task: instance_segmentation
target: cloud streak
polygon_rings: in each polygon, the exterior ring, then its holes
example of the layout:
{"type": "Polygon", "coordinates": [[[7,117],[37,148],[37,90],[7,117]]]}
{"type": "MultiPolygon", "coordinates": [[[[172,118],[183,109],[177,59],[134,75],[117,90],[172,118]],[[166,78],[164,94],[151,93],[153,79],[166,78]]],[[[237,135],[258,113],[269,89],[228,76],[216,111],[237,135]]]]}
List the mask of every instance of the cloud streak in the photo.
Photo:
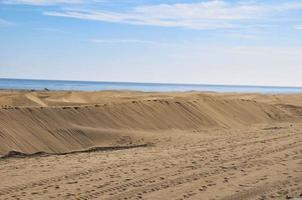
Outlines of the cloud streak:
{"type": "Polygon", "coordinates": [[[66,32],[60,29],[56,28],[53,28],[44,27],[40,28],[36,28],[33,30],[44,31],[58,33],[66,33],[66,32]]]}
{"type": "Polygon", "coordinates": [[[11,4],[16,5],[20,4],[25,5],[33,5],[46,6],[50,5],[65,4],[79,4],[87,2],[88,1],[80,0],[3,0],[2,3],[7,4],[11,4]]]}
{"type": "Polygon", "coordinates": [[[0,27],[8,27],[14,25],[14,23],[8,21],[0,18],[0,27]]]}
{"type": "Polygon", "coordinates": [[[123,23],[137,25],[162,26],[165,27],[179,27],[193,29],[228,29],[241,28],[246,25],[249,25],[249,22],[254,21],[260,21],[267,18],[280,15],[291,11],[302,10],[302,2],[295,2],[268,4],[262,4],[253,2],[249,3],[231,3],[221,0],[213,0],[211,1],[205,1],[197,3],[186,3],[164,4],[145,6],[138,6],[125,11],[89,10],[65,9],[66,10],[56,11],[44,12],[45,15],[61,17],[66,17],[86,20],[90,20],[106,22],[123,23]]]}
{"type": "Polygon", "coordinates": [[[131,39],[115,39],[111,40],[99,39],[92,39],[91,42],[96,43],[107,44],[105,43],[110,44],[130,44],[128,43],[137,44],[149,44],[153,45],[155,44],[159,44],[158,42],[145,40],[131,39]]]}

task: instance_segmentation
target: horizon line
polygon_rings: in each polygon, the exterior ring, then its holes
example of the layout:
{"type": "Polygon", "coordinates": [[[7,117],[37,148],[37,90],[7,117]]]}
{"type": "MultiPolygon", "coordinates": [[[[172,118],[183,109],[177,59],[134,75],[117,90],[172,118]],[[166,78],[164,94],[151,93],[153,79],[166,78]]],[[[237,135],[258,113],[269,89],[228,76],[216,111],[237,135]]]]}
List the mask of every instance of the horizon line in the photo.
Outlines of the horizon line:
{"type": "Polygon", "coordinates": [[[235,85],[237,84],[231,84],[205,83],[179,83],[171,82],[173,83],[161,82],[144,82],[124,81],[108,81],[88,80],[75,80],[51,79],[46,79],[18,78],[6,78],[0,77],[0,80],[20,80],[31,81],[29,80],[36,81],[58,81],[65,82],[63,81],[76,82],[81,82],[100,83],[107,83],[134,84],[154,84],[161,85],[159,84],[174,85],[194,85],[199,86],[197,85],[212,86],[217,86],[236,87],[257,87],[276,88],[301,88],[302,90],[302,86],[284,86],[276,85],[278,86],[268,85],[257,85],[241,84],[235,85]]]}

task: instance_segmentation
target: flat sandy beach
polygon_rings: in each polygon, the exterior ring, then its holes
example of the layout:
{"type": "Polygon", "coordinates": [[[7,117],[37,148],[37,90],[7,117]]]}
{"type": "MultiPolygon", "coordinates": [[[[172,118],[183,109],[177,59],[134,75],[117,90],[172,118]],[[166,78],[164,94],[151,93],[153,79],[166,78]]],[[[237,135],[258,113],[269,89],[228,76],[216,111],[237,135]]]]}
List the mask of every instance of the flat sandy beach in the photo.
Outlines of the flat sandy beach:
{"type": "Polygon", "coordinates": [[[128,91],[72,92],[0,91],[0,199],[80,199],[102,199],[114,200],[139,199],[160,200],[164,199],[183,200],[187,199],[206,200],[286,199],[302,198],[302,94],[277,94],[203,93],[198,92],[148,93],[128,91]]]}

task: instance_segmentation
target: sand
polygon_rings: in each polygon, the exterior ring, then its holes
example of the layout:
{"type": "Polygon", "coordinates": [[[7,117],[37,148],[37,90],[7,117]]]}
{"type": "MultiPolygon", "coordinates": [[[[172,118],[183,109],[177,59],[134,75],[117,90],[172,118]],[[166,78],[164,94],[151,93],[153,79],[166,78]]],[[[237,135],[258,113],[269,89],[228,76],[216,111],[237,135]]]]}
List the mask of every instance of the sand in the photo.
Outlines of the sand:
{"type": "Polygon", "coordinates": [[[130,91],[83,92],[56,92],[0,91],[0,186],[0,199],[173,199],[177,200],[185,199],[286,199],[302,197],[302,94],[280,94],[270,95],[256,94],[181,92],[169,93],[146,93],[130,91]]]}

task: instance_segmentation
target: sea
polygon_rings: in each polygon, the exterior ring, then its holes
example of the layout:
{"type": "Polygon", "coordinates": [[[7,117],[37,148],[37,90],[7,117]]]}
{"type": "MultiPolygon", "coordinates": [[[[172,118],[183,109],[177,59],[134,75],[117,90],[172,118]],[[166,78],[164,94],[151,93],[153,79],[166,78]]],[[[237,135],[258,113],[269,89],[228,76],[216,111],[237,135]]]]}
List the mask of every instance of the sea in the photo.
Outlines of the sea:
{"type": "Polygon", "coordinates": [[[162,92],[185,91],[192,91],[215,92],[233,92],[256,93],[302,93],[302,87],[283,87],[265,86],[231,85],[220,85],[198,84],[192,84],[148,83],[122,82],[107,82],[85,81],[76,81],[54,80],[41,80],[19,79],[12,79],[0,78],[0,89],[4,89],[29,90],[45,90],[64,91],[68,90],[79,91],[94,91],[117,90],[129,90],[151,92],[162,92]]]}

